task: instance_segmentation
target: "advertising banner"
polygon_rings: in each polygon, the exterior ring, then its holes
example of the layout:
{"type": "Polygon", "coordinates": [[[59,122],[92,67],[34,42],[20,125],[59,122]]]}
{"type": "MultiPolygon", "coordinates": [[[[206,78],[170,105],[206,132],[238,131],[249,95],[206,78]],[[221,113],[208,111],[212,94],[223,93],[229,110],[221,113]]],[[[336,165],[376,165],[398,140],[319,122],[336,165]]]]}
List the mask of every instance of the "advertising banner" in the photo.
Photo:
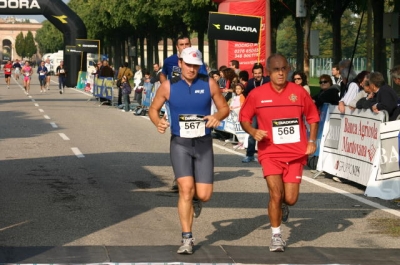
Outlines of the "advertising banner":
{"type": "Polygon", "coordinates": [[[86,85],[86,81],[87,73],[82,71],[81,70],[78,74],[78,78],[76,88],[79,89],[84,89],[86,85]]]}
{"type": "Polygon", "coordinates": [[[246,138],[246,134],[247,134],[242,128],[239,121],[239,116],[240,108],[235,109],[231,110],[229,115],[226,119],[222,120],[219,126],[214,129],[218,130],[223,131],[230,133],[234,135],[238,138],[238,141],[243,143],[244,142],[246,138]]]}
{"type": "MultiPolygon", "coordinates": [[[[255,62],[256,63],[262,63],[265,67],[266,59],[270,52],[270,43],[269,8],[269,4],[267,5],[265,0],[251,0],[233,1],[228,0],[220,2],[218,9],[219,13],[231,14],[248,16],[259,17],[261,18],[261,26],[259,42],[255,43],[246,41],[236,41],[218,40],[218,66],[224,65],[229,66],[230,60],[235,60],[239,61],[239,69],[248,71],[251,77],[251,70],[255,62]]],[[[241,35],[241,32],[237,33],[232,32],[231,35],[241,35]]]]}
{"type": "Polygon", "coordinates": [[[98,98],[102,98],[107,99],[111,101],[113,100],[113,78],[109,77],[105,78],[106,77],[100,77],[95,79],[95,84],[93,92],[94,97],[98,98]]]}
{"type": "Polygon", "coordinates": [[[79,39],[78,39],[76,39],[76,50],[78,51],[90,53],[95,53],[95,54],[99,53],[100,45],[100,41],[98,40],[79,39]]]}
{"type": "Polygon", "coordinates": [[[152,101],[153,95],[152,91],[153,89],[153,84],[151,83],[144,83],[143,86],[144,87],[143,92],[142,101],[142,105],[146,107],[150,107],[152,101]]]}
{"type": "Polygon", "coordinates": [[[261,25],[261,17],[249,16],[233,14],[226,14],[222,13],[210,12],[209,16],[208,33],[208,37],[211,39],[226,40],[230,40],[243,42],[258,43],[259,41],[261,25]]]}
{"type": "Polygon", "coordinates": [[[330,106],[326,119],[323,132],[322,144],[320,150],[320,154],[317,167],[317,170],[326,172],[339,177],[367,186],[370,177],[377,177],[380,159],[378,150],[380,147],[380,127],[381,123],[384,119],[384,113],[374,113],[369,110],[359,110],[351,111],[347,108],[344,116],[338,111],[337,106],[330,106]]]}
{"type": "Polygon", "coordinates": [[[77,46],[71,45],[67,45],[65,48],[66,54],[71,54],[75,53],[76,55],[76,53],[81,54],[81,51],[77,50],[76,47],[77,46]]]}
{"type": "Polygon", "coordinates": [[[384,180],[400,176],[399,144],[400,130],[400,120],[396,120],[386,123],[382,123],[380,127],[381,139],[381,152],[380,156],[381,162],[380,161],[379,173],[376,180],[384,180]]]}

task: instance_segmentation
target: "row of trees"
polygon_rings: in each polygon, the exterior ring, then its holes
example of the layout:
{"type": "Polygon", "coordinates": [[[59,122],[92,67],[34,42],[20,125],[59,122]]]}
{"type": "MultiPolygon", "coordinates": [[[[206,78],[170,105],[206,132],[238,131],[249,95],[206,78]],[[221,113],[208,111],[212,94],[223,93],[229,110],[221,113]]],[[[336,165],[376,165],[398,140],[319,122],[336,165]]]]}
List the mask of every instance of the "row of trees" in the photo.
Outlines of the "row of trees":
{"type": "MultiPolygon", "coordinates": [[[[113,64],[118,64],[128,57],[128,47],[135,47],[137,55],[144,59],[144,45],[147,49],[147,62],[142,62],[142,67],[151,66],[153,62],[160,62],[164,58],[158,58],[158,43],[163,39],[164,49],[163,57],[167,57],[167,40],[182,34],[198,37],[199,49],[203,51],[204,44],[208,23],[208,15],[210,11],[217,11],[217,4],[210,0],[185,0],[181,1],[169,0],[111,0],[107,1],[87,0],[71,0],[68,4],[81,18],[86,25],[89,39],[97,39],[101,40],[102,53],[110,54],[110,58],[114,59],[113,64]]],[[[343,56],[349,57],[357,34],[359,21],[363,13],[371,10],[368,16],[370,25],[364,17],[363,31],[357,47],[358,54],[373,57],[376,69],[386,72],[386,57],[387,42],[382,38],[383,18],[383,12],[400,11],[400,1],[390,0],[305,0],[308,15],[304,18],[295,18],[296,0],[270,0],[271,18],[271,52],[282,51],[288,56],[297,58],[297,65],[300,70],[308,71],[309,47],[309,33],[312,28],[321,29],[321,56],[333,57],[334,62],[339,62],[343,56]],[[286,34],[289,38],[279,37],[286,34]],[[291,18],[291,22],[285,18],[291,18]]],[[[42,53],[55,51],[63,47],[62,37],[49,22],[44,22],[43,28],[37,32],[36,38],[42,53]]],[[[216,62],[216,41],[208,40],[210,55],[209,62],[216,62]]],[[[400,65],[400,48],[399,53],[396,57],[400,65]]],[[[133,57],[134,63],[138,63],[137,57],[133,57]]]]}
{"type": "Polygon", "coordinates": [[[32,32],[28,31],[25,37],[21,31],[18,35],[15,40],[15,46],[16,52],[20,57],[25,58],[29,58],[35,54],[37,53],[37,49],[32,32]]]}

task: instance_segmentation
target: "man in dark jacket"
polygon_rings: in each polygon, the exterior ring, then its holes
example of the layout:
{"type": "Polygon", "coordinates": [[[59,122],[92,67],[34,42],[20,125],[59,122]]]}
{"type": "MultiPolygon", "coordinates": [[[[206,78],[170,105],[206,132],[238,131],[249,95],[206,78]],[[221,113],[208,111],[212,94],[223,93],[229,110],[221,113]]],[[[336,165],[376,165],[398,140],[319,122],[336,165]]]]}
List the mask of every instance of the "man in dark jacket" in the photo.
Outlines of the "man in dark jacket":
{"type": "Polygon", "coordinates": [[[100,77],[114,77],[114,72],[113,70],[109,65],[107,60],[104,60],[103,63],[103,65],[100,70],[100,77]]]}
{"type": "Polygon", "coordinates": [[[397,105],[399,99],[396,93],[389,85],[385,84],[384,78],[382,74],[378,72],[372,72],[369,77],[369,81],[372,92],[375,94],[374,98],[370,102],[369,108],[374,112],[377,113],[382,110],[386,110],[389,115],[389,121],[395,120],[399,114],[399,109],[397,105]]]}

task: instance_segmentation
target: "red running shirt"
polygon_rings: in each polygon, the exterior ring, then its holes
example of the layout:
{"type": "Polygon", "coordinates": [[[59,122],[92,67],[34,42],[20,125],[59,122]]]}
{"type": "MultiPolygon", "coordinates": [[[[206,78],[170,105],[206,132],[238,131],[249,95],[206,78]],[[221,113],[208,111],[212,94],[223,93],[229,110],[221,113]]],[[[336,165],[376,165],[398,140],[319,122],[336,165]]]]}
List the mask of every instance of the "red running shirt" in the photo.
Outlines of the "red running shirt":
{"type": "Polygon", "coordinates": [[[251,122],[254,115],[257,117],[258,127],[261,130],[267,131],[268,136],[258,143],[258,158],[260,162],[266,157],[285,162],[289,162],[297,159],[308,158],[305,154],[308,142],[306,129],[303,116],[309,124],[320,122],[317,109],[311,97],[304,88],[291,82],[287,82],[286,86],[280,94],[273,88],[270,83],[254,88],[248,95],[240,111],[240,122],[244,121],[251,122]]]}

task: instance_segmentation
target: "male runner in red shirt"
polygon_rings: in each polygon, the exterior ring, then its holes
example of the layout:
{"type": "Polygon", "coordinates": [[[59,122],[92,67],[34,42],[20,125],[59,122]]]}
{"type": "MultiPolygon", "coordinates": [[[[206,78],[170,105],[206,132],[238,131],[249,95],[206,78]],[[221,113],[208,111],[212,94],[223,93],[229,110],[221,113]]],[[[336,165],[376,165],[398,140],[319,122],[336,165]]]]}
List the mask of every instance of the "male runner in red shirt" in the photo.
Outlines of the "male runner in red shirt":
{"type": "Polygon", "coordinates": [[[11,73],[13,66],[11,63],[10,59],[5,65],[4,68],[5,79],[7,86],[8,90],[10,87],[9,87],[10,85],[11,73]]]}
{"type": "Polygon", "coordinates": [[[288,220],[289,209],[287,205],[294,205],[298,199],[303,167],[306,163],[308,156],[316,151],[316,142],[319,117],[318,112],[309,94],[300,86],[287,81],[289,66],[285,57],[279,54],[274,54],[268,58],[267,65],[270,75],[270,82],[261,86],[254,88],[248,96],[240,111],[240,120],[242,128],[258,142],[258,160],[262,167],[264,176],[266,180],[270,195],[268,210],[272,231],[270,251],[283,252],[286,244],[282,238],[280,224],[288,220]],[[310,135],[308,140],[303,116],[310,125],[310,135]],[[258,129],[251,127],[252,117],[257,116],[258,129]]]}

